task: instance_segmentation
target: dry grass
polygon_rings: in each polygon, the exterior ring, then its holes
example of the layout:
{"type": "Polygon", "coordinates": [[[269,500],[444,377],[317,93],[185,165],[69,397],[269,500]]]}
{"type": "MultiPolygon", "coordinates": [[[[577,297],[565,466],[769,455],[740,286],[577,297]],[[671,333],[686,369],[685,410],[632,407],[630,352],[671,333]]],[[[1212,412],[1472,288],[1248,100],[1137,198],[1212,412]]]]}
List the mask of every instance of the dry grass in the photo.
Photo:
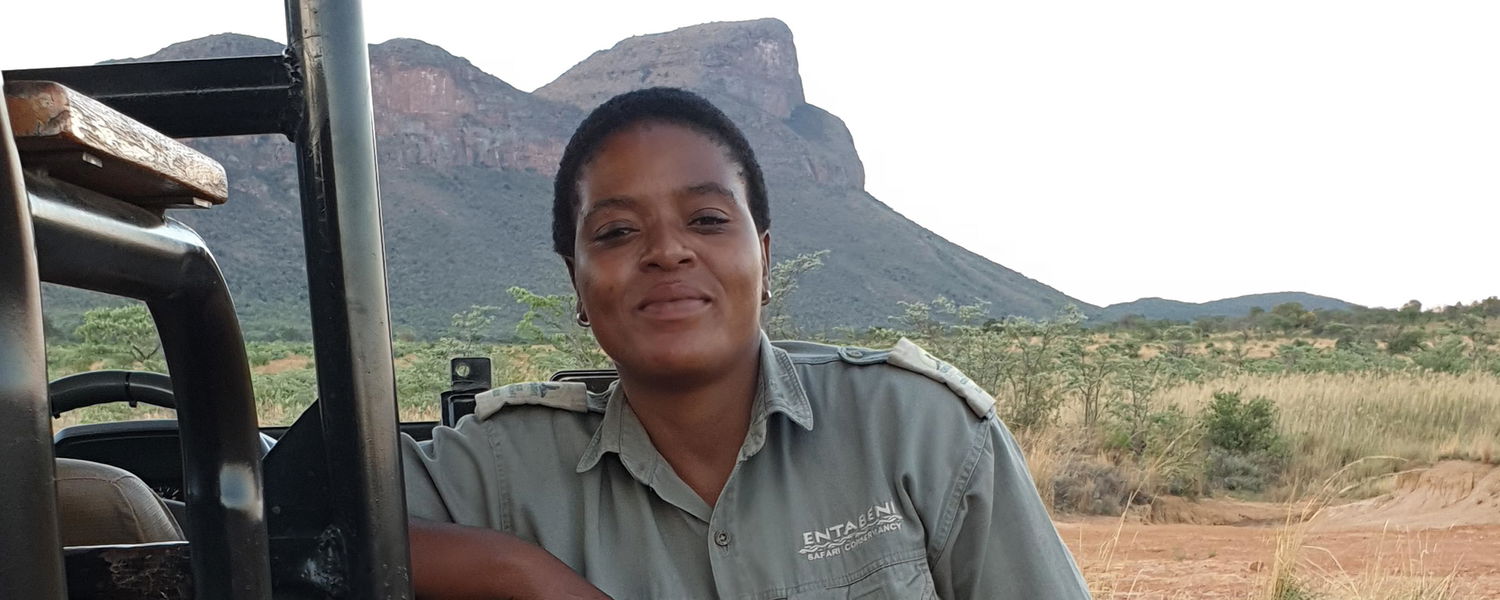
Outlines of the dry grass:
{"type": "Polygon", "coordinates": [[[1288,519],[1277,535],[1273,559],[1258,600],[1451,600],[1464,596],[1465,586],[1457,580],[1457,563],[1446,573],[1433,574],[1424,561],[1431,547],[1421,534],[1391,537],[1404,542],[1397,553],[1388,553],[1387,529],[1370,545],[1375,555],[1361,565],[1347,567],[1332,552],[1309,543],[1309,532],[1316,526],[1322,513],[1321,508],[1336,499],[1341,491],[1334,486],[1359,465],[1354,463],[1335,474],[1302,502],[1289,505],[1288,519]],[[1312,513],[1312,517],[1298,522],[1291,509],[1298,506],[1312,513]]]}
{"type": "MultiPolygon", "coordinates": [[[[1303,561],[1299,567],[1304,574],[1301,579],[1317,590],[1317,597],[1345,600],[1451,600],[1460,596],[1462,586],[1456,577],[1457,566],[1444,574],[1429,574],[1424,558],[1429,549],[1419,534],[1410,544],[1404,545],[1398,554],[1392,555],[1386,553],[1386,532],[1382,532],[1382,538],[1374,544],[1378,549],[1372,562],[1355,572],[1350,572],[1333,557],[1329,557],[1334,565],[1330,568],[1312,560],[1303,561]]],[[[1311,559],[1322,550],[1314,546],[1303,546],[1301,550],[1309,553],[1311,559]]]]}
{"type": "Polygon", "coordinates": [[[1218,391],[1239,391],[1246,397],[1264,396],[1274,401],[1280,411],[1279,427],[1292,445],[1292,461],[1286,475],[1287,485],[1306,487],[1324,481],[1349,464],[1366,457],[1389,456],[1400,460],[1364,462],[1351,476],[1359,479],[1404,468],[1407,462],[1432,463],[1444,457],[1495,463],[1500,457],[1500,376],[1476,371],[1462,375],[1402,372],[1398,373],[1300,374],[1269,376],[1243,375],[1179,387],[1163,392],[1161,401],[1178,404],[1194,414],[1218,391]]]}
{"type": "Polygon", "coordinates": [[[1073,445],[1068,442],[1061,428],[1054,427],[1037,432],[1017,432],[1017,442],[1022,448],[1031,475],[1038,492],[1050,512],[1056,512],[1052,504],[1055,482],[1075,453],[1073,445]]]}

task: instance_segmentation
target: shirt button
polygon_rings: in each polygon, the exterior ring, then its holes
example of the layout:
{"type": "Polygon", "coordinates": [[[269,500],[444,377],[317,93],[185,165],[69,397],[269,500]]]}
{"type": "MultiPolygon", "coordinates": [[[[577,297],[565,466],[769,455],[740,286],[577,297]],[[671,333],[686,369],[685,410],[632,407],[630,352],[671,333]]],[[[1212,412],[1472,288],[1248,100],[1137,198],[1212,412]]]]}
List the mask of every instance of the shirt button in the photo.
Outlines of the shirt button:
{"type": "Polygon", "coordinates": [[[728,547],[730,543],[730,537],[728,533],[723,531],[718,531],[714,537],[714,542],[721,547],[728,547]]]}

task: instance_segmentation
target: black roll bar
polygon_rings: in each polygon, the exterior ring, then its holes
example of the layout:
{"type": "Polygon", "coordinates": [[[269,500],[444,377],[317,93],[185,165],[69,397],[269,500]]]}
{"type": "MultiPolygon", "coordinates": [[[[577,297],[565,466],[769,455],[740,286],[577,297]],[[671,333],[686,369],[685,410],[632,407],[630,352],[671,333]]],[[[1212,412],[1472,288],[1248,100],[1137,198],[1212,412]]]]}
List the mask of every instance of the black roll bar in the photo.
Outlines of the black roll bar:
{"type": "Polygon", "coordinates": [[[22,174],[5,116],[0,205],[0,394],[0,438],[9,446],[1,469],[9,485],[0,486],[0,595],[60,600],[64,597],[64,559],[59,544],[39,291],[39,280],[146,300],[157,325],[178,401],[191,545],[158,544],[124,548],[69,549],[66,575],[92,582],[142,560],[157,565],[159,589],[214,600],[265,600],[271,597],[274,562],[278,596],[385,600],[410,599],[409,554],[385,274],[368,57],[359,0],[285,0],[289,42],[284,55],[8,71],[5,79],[46,79],[66,84],[172,137],[283,133],[297,146],[319,400],[298,422],[308,426],[275,454],[283,467],[263,482],[256,416],[243,340],[222,275],[202,239],[185,226],[158,213],[39,175],[22,174]],[[327,494],[314,497],[302,486],[309,473],[326,473],[327,494]],[[302,500],[300,505],[268,507],[264,498],[302,500]],[[191,592],[183,585],[182,562],[192,561],[191,592]]]}
{"type": "Polygon", "coordinates": [[[368,52],[363,30],[360,2],[340,0],[288,0],[289,54],[302,75],[302,114],[296,136],[309,293],[323,437],[331,480],[334,525],[342,535],[347,580],[352,598],[407,598],[410,594],[407,520],[398,444],[398,425],[381,218],[368,52]]]}
{"type": "Polygon", "coordinates": [[[62,554],[45,550],[61,547],[54,486],[55,472],[52,444],[39,280],[31,216],[6,104],[0,101],[0,438],[5,445],[5,473],[9,483],[0,487],[0,567],[0,591],[25,590],[39,600],[62,600],[64,596],[62,554]]]}
{"type": "Polygon", "coordinates": [[[152,312],[172,381],[183,450],[184,488],[189,514],[188,535],[194,546],[192,557],[194,587],[200,597],[239,600],[269,599],[270,577],[257,418],[244,343],[227,286],[203,239],[185,225],[152,211],[64,183],[29,175],[27,179],[42,281],[144,300],[152,312]]]}

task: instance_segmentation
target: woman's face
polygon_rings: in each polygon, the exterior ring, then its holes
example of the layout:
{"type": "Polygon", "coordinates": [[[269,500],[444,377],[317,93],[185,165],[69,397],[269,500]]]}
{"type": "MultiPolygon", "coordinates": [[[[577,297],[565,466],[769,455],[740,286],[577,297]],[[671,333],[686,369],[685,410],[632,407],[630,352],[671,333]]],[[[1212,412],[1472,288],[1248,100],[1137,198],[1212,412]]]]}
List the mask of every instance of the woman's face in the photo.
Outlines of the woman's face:
{"type": "Polygon", "coordinates": [[[749,210],[746,188],[737,163],[710,137],[680,125],[646,121],[616,132],[603,141],[594,159],[582,170],[579,182],[580,211],[576,223],[574,257],[568,264],[581,305],[602,348],[628,373],[648,376],[708,378],[757,352],[761,298],[767,276],[769,234],[758,233],[749,210]]]}

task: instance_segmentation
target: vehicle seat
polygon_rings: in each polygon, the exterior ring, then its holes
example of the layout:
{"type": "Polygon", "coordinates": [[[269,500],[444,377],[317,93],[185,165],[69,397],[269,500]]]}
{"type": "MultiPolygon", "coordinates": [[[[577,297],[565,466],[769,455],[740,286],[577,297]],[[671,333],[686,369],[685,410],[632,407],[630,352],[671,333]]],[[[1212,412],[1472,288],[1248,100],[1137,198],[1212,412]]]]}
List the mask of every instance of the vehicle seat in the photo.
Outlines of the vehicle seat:
{"type": "Polygon", "coordinates": [[[185,540],[183,532],[161,498],[136,476],[120,468],[105,464],[74,459],[60,458],[56,460],[56,483],[61,539],[64,546],[78,546],[132,544],[185,540]]]}

